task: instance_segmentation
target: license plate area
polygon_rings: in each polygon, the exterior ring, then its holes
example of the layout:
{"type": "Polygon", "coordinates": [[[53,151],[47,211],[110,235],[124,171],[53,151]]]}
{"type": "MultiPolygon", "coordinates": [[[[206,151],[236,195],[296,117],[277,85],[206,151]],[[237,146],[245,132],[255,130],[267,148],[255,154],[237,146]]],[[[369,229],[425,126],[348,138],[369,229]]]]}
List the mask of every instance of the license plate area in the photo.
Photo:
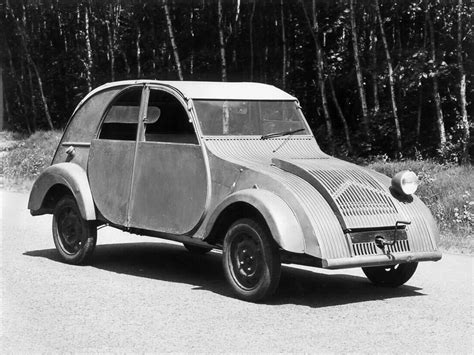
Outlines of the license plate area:
{"type": "Polygon", "coordinates": [[[398,228],[395,233],[393,229],[387,230],[367,231],[351,232],[349,233],[352,243],[368,243],[375,242],[375,237],[383,237],[386,241],[391,242],[394,240],[395,234],[397,241],[403,240],[407,240],[407,234],[405,228],[398,228]]]}
{"type": "Polygon", "coordinates": [[[395,235],[394,229],[380,230],[361,231],[351,232],[347,234],[349,240],[350,240],[352,256],[357,257],[357,256],[380,255],[387,255],[395,253],[406,252],[410,252],[410,246],[405,228],[398,228],[395,235]],[[378,237],[381,237],[388,242],[392,243],[396,234],[396,242],[391,245],[387,245],[382,249],[377,246],[374,240],[378,237]]]}

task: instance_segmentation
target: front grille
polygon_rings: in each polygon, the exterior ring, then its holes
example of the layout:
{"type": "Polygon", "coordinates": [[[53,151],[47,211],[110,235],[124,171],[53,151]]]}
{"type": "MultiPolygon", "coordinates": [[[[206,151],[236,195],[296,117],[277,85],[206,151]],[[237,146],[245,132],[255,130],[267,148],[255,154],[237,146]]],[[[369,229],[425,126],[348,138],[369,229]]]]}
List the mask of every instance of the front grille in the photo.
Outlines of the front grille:
{"type": "MultiPolygon", "coordinates": [[[[368,242],[364,243],[353,243],[352,246],[354,256],[377,255],[382,255],[385,253],[381,249],[376,246],[374,242],[368,242]]],[[[408,240],[397,240],[393,246],[388,245],[384,247],[386,251],[385,254],[388,252],[389,254],[402,252],[406,252],[410,251],[410,246],[408,240]]]]}

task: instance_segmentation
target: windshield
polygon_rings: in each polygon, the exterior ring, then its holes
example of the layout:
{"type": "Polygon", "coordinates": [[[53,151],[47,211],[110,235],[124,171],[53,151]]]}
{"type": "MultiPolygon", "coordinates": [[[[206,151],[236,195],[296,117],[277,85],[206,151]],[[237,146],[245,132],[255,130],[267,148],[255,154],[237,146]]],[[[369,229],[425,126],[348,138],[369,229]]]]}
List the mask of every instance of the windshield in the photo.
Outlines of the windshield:
{"type": "Polygon", "coordinates": [[[295,101],[257,101],[213,100],[195,100],[194,104],[203,134],[208,135],[256,135],[261,136],[270,134],[290,131],[297,135],[309,134],[305,125],[303,116],[295,101]]]}

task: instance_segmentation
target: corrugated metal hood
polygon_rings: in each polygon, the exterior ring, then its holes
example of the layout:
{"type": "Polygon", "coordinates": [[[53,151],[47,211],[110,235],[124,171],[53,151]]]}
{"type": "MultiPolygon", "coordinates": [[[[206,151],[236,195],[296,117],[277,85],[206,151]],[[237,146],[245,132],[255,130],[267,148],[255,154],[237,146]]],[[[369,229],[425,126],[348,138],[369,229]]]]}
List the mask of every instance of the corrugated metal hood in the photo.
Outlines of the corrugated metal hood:
{"type": "Polygon", "coordinates": [[[406,216],[396,208],[398,203],[392,196],[390,192],[375,179],[365,169],[336,159],[323,160],[319,159],[290,159],[272,158],[272,164],[285,171],[296,175],[311,184],[325,199],[332,208],[344,230],[386,227],[394,226],[397,220],[406,220],[406,216]]]}

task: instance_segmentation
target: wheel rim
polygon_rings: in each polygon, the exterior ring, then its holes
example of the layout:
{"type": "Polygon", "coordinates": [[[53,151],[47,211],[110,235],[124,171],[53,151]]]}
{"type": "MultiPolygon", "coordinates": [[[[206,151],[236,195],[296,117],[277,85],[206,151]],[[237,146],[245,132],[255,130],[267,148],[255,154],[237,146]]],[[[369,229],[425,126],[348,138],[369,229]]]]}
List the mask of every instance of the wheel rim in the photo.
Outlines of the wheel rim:
{"type": "Polygon", "coordinates": [[[231,251],[230,255],[232,268],[232,273],[234,280],[238,283],[241,288],[248,290],[254,289],[260,282],[263,270],[263,257],[261,245],[257,239],[247,234],[242,233],[235,237],[231,245],[231,251]]]}
{"type": "Polygon", "coordinates": [[[62,249],[68,254],[73,255],[78,253],[81,249],[83,245],[83,227],[81,221],[81,217],[76,210],[71,207],[64,207],[60,212],[57,217],[58,239],[62,249]]]}
{"type": "Polygon", "coordinates": [[[397,272],[398,269],[400,264],[397,264],[395,265],[383,267],[383,272],[386,274],[391,274],[397,272]]]}

